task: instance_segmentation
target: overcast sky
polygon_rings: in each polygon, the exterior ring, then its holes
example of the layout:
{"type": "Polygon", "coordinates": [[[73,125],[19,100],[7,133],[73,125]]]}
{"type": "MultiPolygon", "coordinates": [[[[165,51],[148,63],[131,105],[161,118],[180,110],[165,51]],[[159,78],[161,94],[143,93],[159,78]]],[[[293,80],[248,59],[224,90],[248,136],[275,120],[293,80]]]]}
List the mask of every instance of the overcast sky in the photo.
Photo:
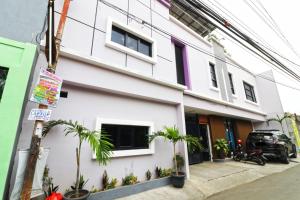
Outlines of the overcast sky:
{"type": "MultiPolygon", "coordinates": [[[[274,1],[276,0],[241,0],[237,1],[227,0],[202,0],[208,5],[241,30],[259,42],[270,47],[283,56],[300,65],[300,42],[299,38],[300,34],[300,26],[298,21],[300,18],[300,14],[299,10],[300,6],[300,1],[296,0],[274,1]],[[256,12],[262,13],[270,19],[264,9],[265,8],[276,23],[286,38],[291,44],[294,51],[283,41],[276,34],[258,15],[256,12]],[[247,26],[246,29],[242,26],[247,26]],[[248,5],[249,3],[253,8],[248,5]],[[230,15],[233,19],[229,17],[230,15]]],[[[255,73],[259,73],[271,69],[271,65],[260,60],[240,46],[235,43],[224,34],[221,35],[218,30],[215,34],[222,38],[221,42],[234,59],[255,73]]],[[[276,81],[289,85],[293,87],[299,88],[299,91],[280,85],[278,87],[283,106],[285,111],[300,114],[300,83],[292,80],[285,75],[274,70],[276,81]]],[[[281,59],[284,63],[299,75],[300,75],[300,67],[281,59]]]]}

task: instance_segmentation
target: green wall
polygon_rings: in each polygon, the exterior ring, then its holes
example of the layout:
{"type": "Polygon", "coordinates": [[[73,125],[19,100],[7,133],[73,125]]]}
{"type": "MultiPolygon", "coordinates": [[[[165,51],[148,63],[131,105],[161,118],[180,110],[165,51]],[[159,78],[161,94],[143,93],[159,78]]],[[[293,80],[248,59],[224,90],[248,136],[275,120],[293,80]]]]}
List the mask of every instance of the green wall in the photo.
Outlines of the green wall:
{"type": "Polygon", "coordinates": [[[6,39],[0,37],[0,67],[8,68],[8,72],[1,100],[0,101],[0,199],[4,194],[4,192],[7,176],[10,171],[10,164],[13,157],[14,149],[17,136],[20,130],[19,128],[19,124],[21,120],[23,109],[27,100],[27,90],[31,72],[37,56],[37,47],[32,44],[22,43],[6,39]]]}

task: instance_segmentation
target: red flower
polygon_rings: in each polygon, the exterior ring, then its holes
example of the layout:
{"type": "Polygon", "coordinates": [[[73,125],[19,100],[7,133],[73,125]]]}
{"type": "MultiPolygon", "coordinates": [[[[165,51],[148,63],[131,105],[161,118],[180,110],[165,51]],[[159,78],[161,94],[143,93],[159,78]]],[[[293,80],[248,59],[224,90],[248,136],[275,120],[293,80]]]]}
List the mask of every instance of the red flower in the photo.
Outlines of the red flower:
{"type": "Polygon", "coordinates": [[[63,195],[62,197],[61,193],[52,192],[54,193],[50,193],[52,194],[45,199],[46,200],[62,200],[63,199],[63,195]]]}

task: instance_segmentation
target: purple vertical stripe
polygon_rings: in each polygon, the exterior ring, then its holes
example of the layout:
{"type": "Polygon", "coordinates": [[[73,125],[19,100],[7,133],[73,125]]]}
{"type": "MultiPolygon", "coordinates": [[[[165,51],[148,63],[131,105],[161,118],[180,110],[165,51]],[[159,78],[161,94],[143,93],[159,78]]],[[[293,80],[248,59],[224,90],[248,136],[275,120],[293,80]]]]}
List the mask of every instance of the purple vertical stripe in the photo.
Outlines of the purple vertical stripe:
{"type": "Polygon", "coordinates": [[[188,89],[191,89],[190,72],[189,68],[188,53],[187,48],[185,45],[183,48],[183,63],[184,71],[185,83],[188,89]]]}
{"type": "Polygon", "coordinates": [[[156,0],[159,2],[169,9],[171,6],[170,0],[156,0]]]}
{"type": "Polygon", "coordinates": [[[181,47],[182,47],[183,61],[184,74],[185,84],[189,90],[191,90],[191,86],[190,73],[189,66],[188,55],[187,46],[182,42],[176,38],[172,36],[171,39],[172,43],[173,43],[181,47]]]}

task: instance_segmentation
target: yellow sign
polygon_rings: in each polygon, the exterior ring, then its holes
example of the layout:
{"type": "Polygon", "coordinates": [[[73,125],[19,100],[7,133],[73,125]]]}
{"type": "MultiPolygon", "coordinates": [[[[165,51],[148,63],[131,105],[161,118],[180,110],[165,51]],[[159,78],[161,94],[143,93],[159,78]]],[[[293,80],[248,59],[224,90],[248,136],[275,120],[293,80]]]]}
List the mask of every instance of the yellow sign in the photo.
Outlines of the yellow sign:
{"type": "Polygon", "coordinates": [[[297,145],[297,146],[299,150],[300,144],[300,139],[298,130],[295,119],[293,118],[291,119],[292,123],[293,130],[297,145]]]}

